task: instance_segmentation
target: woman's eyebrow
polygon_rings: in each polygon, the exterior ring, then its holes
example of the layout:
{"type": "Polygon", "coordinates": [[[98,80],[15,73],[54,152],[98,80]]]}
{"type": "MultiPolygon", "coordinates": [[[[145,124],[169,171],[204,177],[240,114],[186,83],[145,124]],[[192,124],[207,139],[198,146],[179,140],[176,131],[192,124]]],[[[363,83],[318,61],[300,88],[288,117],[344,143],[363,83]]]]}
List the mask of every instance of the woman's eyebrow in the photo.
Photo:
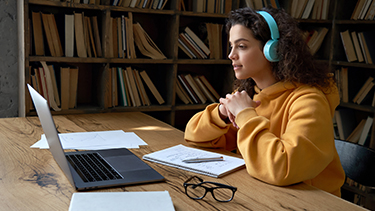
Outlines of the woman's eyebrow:
{"type": "MultiPolygon", "coordinates": [[[[248,40],[244,38],[240,38],[236,40],[235,40],[233,44],[235,44],[242,41],[248,41],[248,40]]],[[[228,42],[232,44],[232,42],[230,41],[228,42]]]]}

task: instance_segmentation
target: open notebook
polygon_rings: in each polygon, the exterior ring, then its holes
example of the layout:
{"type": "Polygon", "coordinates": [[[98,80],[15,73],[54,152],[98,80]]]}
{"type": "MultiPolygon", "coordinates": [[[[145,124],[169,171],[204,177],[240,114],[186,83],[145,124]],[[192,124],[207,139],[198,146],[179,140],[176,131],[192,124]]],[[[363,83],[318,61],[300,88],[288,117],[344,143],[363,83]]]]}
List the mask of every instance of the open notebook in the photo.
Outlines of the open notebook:
{"type": "Polygon", "coordinates": [[[216,153],[198,149],[184,146],[185,145],[177,145],[172,147],[148,154],[143,156],[143,159],[146,160],[162,164],[197,173],[213,177],[220,177],[230,173],[238,169],[243,167],[245,164],[244,160],[239,158],[216,153]],[[211,162],[191,163],[186,163],[182,161],[188,159],[200,158],[219,157],[223,155],[224,161],[211,162]]]}

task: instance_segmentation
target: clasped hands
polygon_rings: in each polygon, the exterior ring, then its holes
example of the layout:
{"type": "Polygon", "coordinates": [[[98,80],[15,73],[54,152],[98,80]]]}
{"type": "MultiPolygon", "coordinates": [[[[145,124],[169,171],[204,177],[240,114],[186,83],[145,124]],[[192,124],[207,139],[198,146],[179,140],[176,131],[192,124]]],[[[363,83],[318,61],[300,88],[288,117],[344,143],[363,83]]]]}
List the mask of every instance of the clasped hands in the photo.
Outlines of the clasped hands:
{"type": "Polygon", "coordinates": [[[246,108],[252,107],[255,108],[260,105],[260,101],[253,101],[251,97],[248,95],[246,91],[236,91],[235,93],[231,94],[227,94],[225,98],[220,98],[219,101],[220,102],[219,111],[221,117],[224,121],[227,117],[231,123],[232,123],[234,127],[239,128],[235,122],[235,118],[239,112],[246,108]]]}

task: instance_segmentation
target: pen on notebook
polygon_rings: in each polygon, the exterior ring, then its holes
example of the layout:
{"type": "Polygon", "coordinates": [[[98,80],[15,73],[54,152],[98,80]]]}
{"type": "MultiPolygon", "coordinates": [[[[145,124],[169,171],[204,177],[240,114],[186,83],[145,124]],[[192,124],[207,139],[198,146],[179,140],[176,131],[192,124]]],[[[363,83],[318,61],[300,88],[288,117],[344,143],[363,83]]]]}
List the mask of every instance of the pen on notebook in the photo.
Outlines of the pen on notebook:
{"type": "Polygon", "coordinates": [[[196,163],[205,162],[220,161],[224,161],[223,157],[221,156],[219,157],[215,157],[205,158],[201,158],[187,159],[183,160],[183,162],[188,163],[196,163]]]}

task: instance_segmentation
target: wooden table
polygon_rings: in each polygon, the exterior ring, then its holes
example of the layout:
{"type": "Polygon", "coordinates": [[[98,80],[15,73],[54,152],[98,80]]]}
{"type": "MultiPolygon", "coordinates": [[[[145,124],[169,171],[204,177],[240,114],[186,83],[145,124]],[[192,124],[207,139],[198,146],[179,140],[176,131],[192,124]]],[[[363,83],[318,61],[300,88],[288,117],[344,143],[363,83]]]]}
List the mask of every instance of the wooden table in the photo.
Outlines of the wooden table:
{"type": "MultiPolygon", "coordinates": [[[[33,149],[29,147],[41,138],[42,130],[38,117],[28,117],[24,118],[8,118],[0,119],[0,210],[68,210],[71,197],[75,190],[70,184],[48,150],[33,149]]],[[[95,191],[168,191],[171,197],[176,210],[320,210],[363,210],[363,209],[342,199],[303,183],[286,187],[278,187],[264,183],[248,175],[245,168],[218,179],[206,176],[198,175],[205,180],[220,182],[234,186],[238,188],[233,201],[226,203],[216,202],[209,193],[203,200],[192,200],[184,194],[183,182],[191,176],[198,174],[150,162],[145,161],[166,178],[165,182],[138,185],[106,189],[95,191]]],[[[145,154],[182,143],[185,144],[183,137],[183,132],[142,113],[136,112],[124,112],[122,113],[110,113],[54,116],[55,123],[60,133],[71,132],[115,130],[121,129],[127,132],[134,132],[149,144],[136,149],[130,150],[140,158],[145,154]]]]}

